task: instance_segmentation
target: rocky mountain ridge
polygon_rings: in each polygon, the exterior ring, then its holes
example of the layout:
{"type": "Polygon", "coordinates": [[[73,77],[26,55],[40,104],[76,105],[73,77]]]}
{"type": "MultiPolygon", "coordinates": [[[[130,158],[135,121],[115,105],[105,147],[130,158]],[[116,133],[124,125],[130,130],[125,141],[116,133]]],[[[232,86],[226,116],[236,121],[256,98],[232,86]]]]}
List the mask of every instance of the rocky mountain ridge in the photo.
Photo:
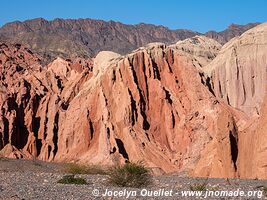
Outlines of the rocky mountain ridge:
{"type": "Polygon", "coordinates": [[[213,31],[209,31],[205,33],[205,37],[206,36],[215,40],[222,44],[224,44],[231,40],[233,38],[237,36],[239,36],[246,31],[260,24],[261,23],[249,23],[245,25],[232,24],[227,27],[228,28],[224,30],[219,32],[213,31]]]}
{"type": "MultiPolygon", "coordinates": [[[[59,56],[67,58],[79,56],[82,57],[95,57],[99,51],[113,51],[120,54],[126,54],[133,50],[152,42],[162,42],[167,44],[171,44],[184,39],[192,37],[196,35],[203,35],[200,33],[183,29],[171,30],[163,26],[159,26],[148,24],[127,25],[119,22],[88,19],[57,19],[50,21],[40,18],[28,20],[22,22],[18,21],[5,24],[5,25],[0,28],[0,40],[23,44],[30,48],[36,53],[38,53],[49,62],[59,56]]],[[[223,44],[232,38],[241,34],[250,28],[257,25],[259,23],[254,23],[246,25],[233,25],[222,32],[208,32],[205,35],[214,39],[223,44]]]]}

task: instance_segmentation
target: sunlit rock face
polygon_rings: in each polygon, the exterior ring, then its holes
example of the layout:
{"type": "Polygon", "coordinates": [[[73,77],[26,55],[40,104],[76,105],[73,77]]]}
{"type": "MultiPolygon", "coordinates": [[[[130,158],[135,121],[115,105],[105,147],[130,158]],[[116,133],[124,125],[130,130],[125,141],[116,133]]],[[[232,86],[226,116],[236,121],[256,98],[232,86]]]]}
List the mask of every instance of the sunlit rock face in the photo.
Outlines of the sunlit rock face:
{"type": "Polygon", "coordinates": [[[260,109],[265,93],[266,80],[267,58],[266,51],[267,53],[267,23],[264,23],[246,32],[242,35],[233,39],[229,42],[225,44],[219,54],[205,69],[210,74],[213,84],[214,93],[217,97],[221,98],[230,105],[245,112],[250,115],[259,115],[260,109]]]}
{"type": "MultiPolygon", "coordinates": [[[[222,135],[229,135],[230,129],[234,134],[235,126],[220,125],[220,116],[224,116],[224,121],[234,125],[233,115],[224,107],[216,99],[202,83],[200,73],[193,63],[193,56],[171,47],[167,47],[161,43],[154,43],[137,50],[130,54],[123,56],[110,52],[100,52],[91,64],[74,68],[73,62],[58,58],[46,67],[40,66],[32,54],[32,63],[22,66],[20,72],[14,71],[2,84],[8,81],[7,86],[13,89],[1,92],[2,121],[1,126],[1,145],[2,151],[6,156],[13,157],[35,158],[52,161],[76,161],[86,163],[97,163],[109,165],[123,163],[127,160],[134,161],[142,160],[150,167],[159,168],[166,172],[181,171],[186,171],[199,174],[212,175],[214,168],[219,169],[225,166],[231,166],[224,175],[234,175],[234,162],[230,156],[231,152],[227,151],[229,155],[225,156],[223,152],[214,152],[214,158],[208,158],[201,154],[207,147],[216,149],[222,135]],[[208,162],[212,162],[224,155],[224,161],[221,165],[215,164],[211,166],[208,162]],[[206,165],[201,164],[202,160],[208,160],[206,165]],[[18,78],[12,79],[12,74],[18,78]],[[199,168],[194,167],[199,163],[199,168]]],[[[13,70],[17,65],[17,60],[11,59],[10,66],[13,70]]],[[[2,61],[1,69],[5,69],[8,65],[8,61],[2,61]]],[[[23,62],[29,62],[24,51],[20,49],[21,53],[25,54],[23,62]]],[[[225,146],[229,145],[228,151],[231,144],[226,142],[225,146]]],[[[6,51],[11,51],[8,46],[6,51]]]]}
{"type": "MultiPolygon", "coordinates": [[[[262,81],[265,76],[261,74],[259,63],[263,64],[265,44],[259,45],[256,53],[248,51],[246,56],[238,58],[236,65],[240,67],[238,78],[235,70],[228,69],[233,58],[227,53],[234,48],[238,56],[246,46],[249,50],[253,44],[262,41],[265,33],[265,25],[261,25],[222,47],[216,42],[203,36],[168,46],[162,43],[151,43],[124,56],[110,51],[102,51],[93,59],[67,59],[58,58],[47,65],[40,65],[42,58],[20,45],[1,44],[0,59],[1,78],[0,103],[0,143],[1,155],[8,157],[70,162],[89,164],[114,165],[122,164],[128,161],[143,161],[145,165],[161,172],[185,172],[191,176],[216,177],[251,177],[264,178],[266,173],[264,129],[266,121],[264,117],[265,109],[263,102],[265,89],[260,94],[256,93],[263,85],[262,81]],[[239,88],[239,81],[244,82],[249,66],[254,70],[254,83],[249,81],[239,88]],[[246,84],[254,84],[254,94],[247,92],[245,101],[241,92],[235,94],[231,91],[248,91],[246,84]],[[243,47],[243,37],[254,38],[243,47]],[[258,106],[258,113],[253,110],[243,105],[258,106]],[[227,85],[235,79],[237,84],[227,85]],[[237,49],[236,44],[242,45],[237,49]]],[[[261,72],[266,74],[266,68],[261,72]]]]}

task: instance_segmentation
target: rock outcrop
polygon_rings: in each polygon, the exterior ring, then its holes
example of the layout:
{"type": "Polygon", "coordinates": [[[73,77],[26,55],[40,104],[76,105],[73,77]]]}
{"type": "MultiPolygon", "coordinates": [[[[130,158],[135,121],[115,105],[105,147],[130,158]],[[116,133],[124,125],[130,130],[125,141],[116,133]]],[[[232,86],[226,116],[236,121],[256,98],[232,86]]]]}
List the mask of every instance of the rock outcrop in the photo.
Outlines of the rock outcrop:
{"type": "Polygon", "coordinates": [[[201,68],[205,66],[213,60],[218,54],[222,46],[221,44],[214,40],[210,38],[203,36],[194,36],[194,37],[180,41],[179,41],[174,45],[172,45],[172,47],[183,51],[193,56],[194,62],[201,68]]]}
{"type": "Polygon", "coordinates": [[[266,57],[267,45],[267,23],[264,23],[246,32],[241,36],[236,38],[225,44],[217,57],[204,69],[210,76],[212,80],[214,92],[216,96],[225,100],[228,104],[249,114],[259,114],[261,105],[263,100],[266,82],[267,56],[266,57]]]}
{"type": "MultiPolygon", "coordinates": [[[[28,158],[34,158],[51,161],[75,161],[79,162],[109,165],[123,163],[128,160],[133,161],[143,160],[147,166],[160,169],[166,172],[185,171],[192,175],[229,177],[227,176],[235,176],[235,167],[236,157],[232,155],[237,139],[237,128],[234,122],[240,118],[233,115],[224,103],[219,102],[202,83],[202,78],[188,53],[160,43],[152,43],[125,56],[123,56],[110,52],[101,52],[95,57],[93,69],[88,66],[80,72],[72,67],[72,62],[58,58],[46,67],[39,67],[38,72],[30,71],[27,76],[23,71],[18,78],[8,83],[8,85],[22,81],[14,91],[1,91],[1,142],[2,154],[9,157],[28,158]],[[208,157],[203,154],[213,148],[208,157]],[[218,176],[218,170],[224,171],[218,176]],[[225,150],[219,150],[223,146],[225,150]]],[[[7,62],[2,61],[1,68],[3,69],[7,66],[7,62]]],[[[15,68],[16,62],[12,58],[11,66],[15,68]]],[[[29,65],[27,69],[33,66],[29,65]]]]}
{"type": "Polygon", "coordinates": [[[267,179],[267,131],[266,133],[267,127],[267,90],[265,90],[265,97],[260,111],[261,115],[260,115],[259,119],[255,119],[252,121],[250,126],[239,134],[239,139],[238,143],[240,154],[237,162],[239,167],[238,170],[238,175],[241,177],[263,179],[267,179]]]}
{"type": "Polygon", "coordinates": [[[237,147],[238,155],[236,162],[237,176],[245,178],[257,178],[266,179],[267,170],[266,131],[266,98],[267,92],[266,94],[267,48],[267,23],[264,23],[246,32],[242,35],[232,40],[223,46],[218,56],[208,65],[203,69],[209,76],[212,87],[211,87],[217,97],[223,99],[226,103],[239,110],[242,110],[248,117],[248,121],[239,126],[237,147]]]}
{"type": "MultiPolygon", "coordinates": [[[[126,160],[144,160],[149,167],[158,167],[166,172],[181,171],[188,171],[193,174],[195,173],[195,166],[206,146],[217,137],[228,138],[231,131],[234,135],[236,127],[227,125],[234,123],[232,114],[222,106],[201,82],[201,78],[198,71],[194,66],[191,60],[184,52],[169,48],[159,42],[140,49],[124,57],[116,58],[116,62],[111,62],[104,72],[99,76],[93,77],[84,84],[79,93],[71,102],[64,114],[60,115],[59,134],[61,141],[58,146],[58,153],[54,159],[59,160],[71,160],[76,159],[83,162],[109,164],[122,163],[126,160]],[[224,124],[220,125],[220,115],[225,115],[224,124]]],[[[235,173],[234,162],[231,157],[231,144],[226,142],[224,147],[229,146],[230,151],[218,168],[232,165],[222,176],[235,173]]],[[[224,152],[214,153],[209,159],[211,163],[214,159],[223,160],[224,152]]],[[[206,175],[214,176],[209,168],[206,175]]],[[[200,171],[207,166],[199,164],[200,171]]]]}
{"type": "Polygon", "coordinates": [[[23,158],[29,158],[38,157],[41,151],[46,151],[46,155],[42,155],[44,160],[52,160],[54,155],[50,152],[56,153],[57,123],[58,109],[66,109],[69,99],[73,98],[79,84],[84,80],[83,77],[89,78],[92,70],[91,65],[92,61],[77,59],[73,61],[64,61],[60,59],[55,60],[48,68],[40,66],[40,58],[34,54],[28,49],[19,45],[9,45],[1,43],[0,47],[1,91],[0,106],[1,110],[0,119],[0,144],[1,152],[8,157],[23,158]],[[74,73],[79,80],[78,81],[71,79],[71,81],[68,80],[74,73]],[[60,93],[65,92],[66,99],[60,99],[60,93]],[[64,90],[65,87],[70,89],[66,92],[64,90]],[[77,75],[82,68],[83,72],[77,75]]]}

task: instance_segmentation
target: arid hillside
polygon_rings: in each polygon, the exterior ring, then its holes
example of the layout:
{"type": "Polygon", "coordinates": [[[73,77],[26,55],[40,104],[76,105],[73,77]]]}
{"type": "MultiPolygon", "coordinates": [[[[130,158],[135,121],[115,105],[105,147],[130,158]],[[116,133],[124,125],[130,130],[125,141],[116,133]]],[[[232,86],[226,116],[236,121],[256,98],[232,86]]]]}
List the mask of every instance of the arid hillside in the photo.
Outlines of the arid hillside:
{"type": "MultiPolygon", "coordinates": [[[[89,164],[112,165],[122,164],[128,161],[141,161],[156,172],[182,172],[192,176],[217,177],[266,178],[266,150],[264,141],[265,109],[264,105],[267,61],[266,50],[267,26],[265,22],[223,45],[212,39],[204,36],[195,36],[170,45],[162,43],[150,43],[124,55],[109,51],[101,51],[92,59],[77,57],[66,59],[58,57],[47,65],[42,62],[44,58],[34,53],[23,45],[6,43],[0,43],[0,67],[1,71],[0,82],[0,153],[6,157],[17,158],[37,159],[48,161],[76,162],[89,164]],[[249,151],[253,157],[248,156],[249,151]]],[[[51,23],[40,20],[40,23],[51,23]]]]}
{"type": "MultiPolygon", "coordinates": [[[[194,31],[181,29],[171,30],[166,27],[149,24],[126,25],[119,22],[88,19],[57,19],[50,21],[40,18],[29,20],[22,22],[18,21],[5,24],[5,25],[0,28],[0,41],[15,43],[19,43],[25,45],[35,53],[38,53],[43,56],[43,61],[50,62],[58,56],[66,58],[78,57],[94,57],[101,51],[113,51],[120,54],[126,54],[133,50],[152,42],[161,42],[169,44],[201,34],[194,31]]],[[[222,32],[218,32],[212,31],[205,34],[207,36],[214,39],[223,44],[230,40],[232,38],[240,35],[247,30],[257,25],[259,23],[251,23],[253,24],[241,25],[232,25],[222,32]]]]}

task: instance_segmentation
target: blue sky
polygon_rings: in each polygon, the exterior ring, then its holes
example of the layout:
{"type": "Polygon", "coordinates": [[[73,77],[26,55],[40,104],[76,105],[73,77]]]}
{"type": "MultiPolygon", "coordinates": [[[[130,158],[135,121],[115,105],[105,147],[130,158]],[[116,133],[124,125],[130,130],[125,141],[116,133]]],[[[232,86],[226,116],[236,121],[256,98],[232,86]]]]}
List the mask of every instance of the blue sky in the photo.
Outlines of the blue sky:
{"type": "Polygon", "coordinates": [[[136,24],[141,22],[167,26],[172,29],[184,28],[191,29],[196,31],[203,32],[210,30],[215,30],[219,31],[225,29],[230,23],[245,24],[251,22],[262,22],[267,21],[267,0],[130,0],[55,0],[1,0],[0,26],[8,22],[18,20],[22,21],[28,19],[40,17],[50,20],[56,18],[88,18],[119,21],[128,24],[136,24]]]}

